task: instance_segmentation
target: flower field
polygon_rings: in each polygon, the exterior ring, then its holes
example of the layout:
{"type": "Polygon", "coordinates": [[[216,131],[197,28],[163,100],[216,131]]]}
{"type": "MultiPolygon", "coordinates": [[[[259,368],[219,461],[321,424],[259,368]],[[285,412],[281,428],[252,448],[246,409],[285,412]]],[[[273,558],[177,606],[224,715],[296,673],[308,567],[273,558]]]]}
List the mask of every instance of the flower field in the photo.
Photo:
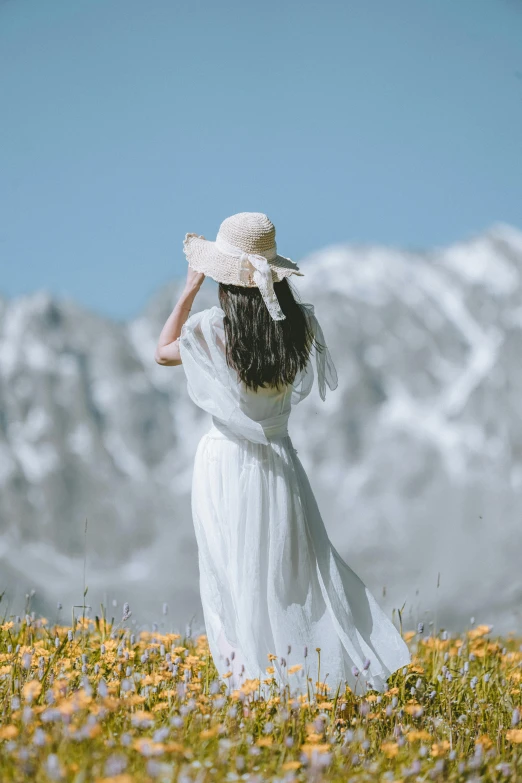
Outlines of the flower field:
{"type": "Polygon", "coordinates": [[[3,618],[0,627],[0,781],[59,781],[121,783],[140,781],[259,781],[476,781],[522,781],[522,725],[521,720],[522,641],[512,636],[494,638],[490,626],[472,627],[457,638],[443,632],[425,634],[423,627],[403,634],[412,652],[412,664],[391,676],[387,693],[358,696],[349,690],[332,692],[326,683],[308,681],[309,697],[292,694],[293,678],[306,677],[307,659],[286,669],[285,682],[275,682],[270,655],[263,685],[270,689],[267,699],[261,695],[259,680],[247,680],[239,690],[231,690],[226,680],[219,681],[204,636],[184,638],[178,634],[132,629],[125,621],[111,625],[104,617],[75,619],[73,627],[52,624],[34,616],[3,618]]]}

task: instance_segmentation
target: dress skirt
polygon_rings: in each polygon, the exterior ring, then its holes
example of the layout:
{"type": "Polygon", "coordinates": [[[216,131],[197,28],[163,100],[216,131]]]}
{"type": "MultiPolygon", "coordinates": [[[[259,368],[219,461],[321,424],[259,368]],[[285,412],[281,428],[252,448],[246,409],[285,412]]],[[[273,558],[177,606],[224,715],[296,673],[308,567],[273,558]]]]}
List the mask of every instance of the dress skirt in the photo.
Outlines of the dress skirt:
{"type": "Polygon", "coordinates": [[[346,685],[358,695],[370,690],[386,691],[388,675],[411,662],[410,651],[394,624],[385,614],[361,579],[343,560],[330,541],[305,470],[288,434],[272,437],[268,444],[256,443],[215,424],[201,439],[196,450],[192,487],[192,512],[199,553],[200,592],[209,647],[219,674],[233,690],[249,679],[276,677],[277,683],[288,683],[293,694],[304,694],[319,681],[329,686],[329,694],[346,685]],[[301,663],[303,668],[288,674],[288,668],[301,663]]]}

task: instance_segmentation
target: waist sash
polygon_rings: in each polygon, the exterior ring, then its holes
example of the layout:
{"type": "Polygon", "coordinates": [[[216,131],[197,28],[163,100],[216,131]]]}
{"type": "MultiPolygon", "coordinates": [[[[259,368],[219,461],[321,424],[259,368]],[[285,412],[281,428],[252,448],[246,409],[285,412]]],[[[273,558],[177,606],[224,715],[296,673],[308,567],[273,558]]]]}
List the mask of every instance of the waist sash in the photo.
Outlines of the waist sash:
{"type": "MultiPolygon", "coordinates": [[[[288,436],[288,421],[290,412],[286,412],[281,414],[258,421],[262,427],[267,439],[288,436]]],[[[248,440],[247,436],[240,436],[233,432],[227,427],[226,423],[212,415],[213,430],[217,430],[226,437],[233,439],[239,437],[243,437],[248,440]]]]}

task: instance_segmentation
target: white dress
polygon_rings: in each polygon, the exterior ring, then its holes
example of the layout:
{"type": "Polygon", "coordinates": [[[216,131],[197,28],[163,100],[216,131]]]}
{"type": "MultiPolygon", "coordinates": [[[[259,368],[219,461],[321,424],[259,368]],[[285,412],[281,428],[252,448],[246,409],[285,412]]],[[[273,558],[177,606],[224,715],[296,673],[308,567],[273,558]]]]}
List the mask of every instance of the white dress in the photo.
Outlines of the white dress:
{"type": "MultiPolygon", "coordinates": [[[[273,666],[278,684],[288,683],[293,694],[307,693],[307,676],[314,691],[318,677],[335,693],[339,683],[362,695],[369,688],[384,692],[388,675],[412,661],[406,643],[363,582],[343,560],[330,541],[308,479],[288,433],[287,424],[292,407],[309,395],[314,380],[313,353],[321,397],[337,386],[336,371],[327,347],[321,353],[313,349],[307,366],[285,390],[248,390],[225,360],[223,310],[215,306],[191,316],[184,324],[178,343],[191,399],[212,416],[212,426],[199,442],[195,457],[192,485],[192,515],[198,547],[200,591],[209,648],[220,677],[232,671],[226,681],[234,689],[247,679],[268,679],[267,666],[273,666]],[[304,668],[288,675],[288,668],[300,662],[304,668]]],[[[311,305],[304,304],[319,342],[325,345],[324,336],[311,305]]]]}

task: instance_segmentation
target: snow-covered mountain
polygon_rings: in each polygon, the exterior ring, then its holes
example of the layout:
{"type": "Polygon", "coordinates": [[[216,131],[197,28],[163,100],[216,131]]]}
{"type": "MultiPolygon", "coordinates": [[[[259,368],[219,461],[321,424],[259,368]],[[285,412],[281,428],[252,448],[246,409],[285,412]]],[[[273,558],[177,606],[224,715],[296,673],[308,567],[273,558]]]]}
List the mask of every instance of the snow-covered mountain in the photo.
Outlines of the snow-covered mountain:
{"type": "MultiPolygon", "coordinates": [[[[306,276],[292,280],[303,301],[313,301],[339,374],[339,387],[322,402],[316,391],[291,414],[290,433],[317,496],[331,538],[341,555],[365,580],[385,607],[404,607],[405,624],[410,627],[424,618],[453,629],[463,626],[473,616],[504,631],[522,627],[522,232],[501,224],[471,241],[425,253],[370,246],[332,246],[299,263],[306,276]]],[[[14,300],[0,299],[0,594],[5,587],[18,611],[26,591],[36,589],[35,604],[46,611],[59,600],[66,606],[82,603],[85,552],[89,604],[129,601],[138,620],[160,621],[163,601],[170,604],[169,624],[201,623],[197,551],[190,513],[190,485],[196,441],[209,426],[209,418],[189,401],[182,367],[159,367],[154,361],[154,345],[179,291],[177,282],[158,292],[139,318],[123,325],[42,292],[14,300]]],[[[217,303],[216,285],[207,280],[196,302],[199,309],[217,303]]]]}

